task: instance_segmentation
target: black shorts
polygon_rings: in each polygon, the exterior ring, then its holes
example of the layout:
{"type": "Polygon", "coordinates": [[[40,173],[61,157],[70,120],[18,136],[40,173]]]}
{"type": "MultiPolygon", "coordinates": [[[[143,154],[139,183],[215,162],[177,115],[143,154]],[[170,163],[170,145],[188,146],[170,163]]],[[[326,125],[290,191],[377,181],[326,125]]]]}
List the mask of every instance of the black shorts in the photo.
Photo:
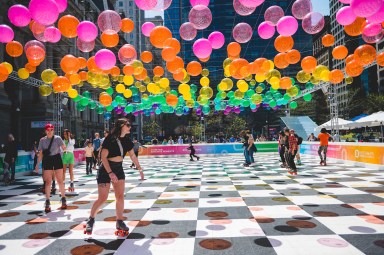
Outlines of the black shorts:
{"type": "MultiPolygon", "coordinates": [[[[113,173],[117,176],[118,180],[125,180],[125,174],[123,170],[122,163],[123,162],[116,162],[108,161],[110,167],[113,173]]],[[[109,175],[105,169],[103,165],[101,165],[97,173],[97,182],[98,184],[109,183],[111,182],[110,176],[109,175]]]]}
{"type": "Polygon", "coordinates": [[[56,170],[63,169],[63,164],[62,159],[59,153],[55,155],[46,157],[47,156],[43,156],[42,165],[43,170],[56,170]]]}

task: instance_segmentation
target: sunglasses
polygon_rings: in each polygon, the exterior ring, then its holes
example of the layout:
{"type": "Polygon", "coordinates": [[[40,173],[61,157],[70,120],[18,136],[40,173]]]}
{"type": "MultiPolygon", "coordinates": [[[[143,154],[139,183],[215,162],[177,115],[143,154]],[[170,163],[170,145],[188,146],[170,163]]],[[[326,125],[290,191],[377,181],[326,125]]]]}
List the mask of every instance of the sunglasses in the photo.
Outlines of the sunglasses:
{"type": "Polygon", "coordinates": [[[55,129],[47,129],[46,131],[50,132],[54,130],[55,129]]]}
{"type": "Polygon", "coordinates": [[[131,125],[132,124],[128,123],[123,124],[127,126],[127,127],[131,127],[131,125]]]}

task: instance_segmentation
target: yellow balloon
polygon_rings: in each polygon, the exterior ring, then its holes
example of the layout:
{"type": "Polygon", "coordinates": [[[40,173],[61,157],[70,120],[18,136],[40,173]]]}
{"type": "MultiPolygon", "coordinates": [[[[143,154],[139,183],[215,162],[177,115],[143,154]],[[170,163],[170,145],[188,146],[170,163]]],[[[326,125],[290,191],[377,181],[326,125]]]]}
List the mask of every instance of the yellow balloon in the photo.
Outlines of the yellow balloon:
{"type": "Polygon", "coordinates": [[[134,82],[134,78],[132,76],[128,76],[126,74],[123,78],[123,83],[128,86],[132,85],[134,82]]]}
{"type": "Polygon", "coordinates": [[[195,101],[191,99],[190,100],[186,100],[186,106],[189,108],[193,108],[195,104],[195,101]]]}
{"type": "Polygon", "coordinates": [[[70,77],[70,79],[71,85],[75,85],[79,84],[81,80],[80,81],[80,77],[79,74],[75,73],[76,74],[72,74],[70,77]]]}
{"type": "Polygon", "coordinates": [[[186,75],[181,82],[184,83],[188,83],[190,80],[190,76],[187,72],[186,75]]]}
{"type": "Polygon", "coordinates": [[[204,87],[208,87],[210,82],[209,78],[207,77],[202,77],[200,80],[200,84],[204,87]]]}
{"type": "Polygon", "coordinates": [[[139,91],[142,93],[146,91],[146,86],[143,85],[139,87],[139,91]]]}
{"type": "Polygon", "coordinates": [[[353,83],[353,77],[346,77],[345,80],[348,85],[353,83]]]}
{"type": "Polygon", "coordinates": [[[45,84],[41,85],[39,88],[39,92],[41,96],[48,96],[52,93],[52,89],[49,85],[45,84]]]}
{"type": "Polygon", "coordinates": [[[8,74],[12,73],[13,69],[13,67],[10,63],[6,62],[1,63],[5,66],[8,72],[8,74]]]}
{"type": "Polygon", "coordinates": [[[280,87],[279,83],[280,82],[271,84],[271,86],[274,90],[278,90],[280,87]]]}
{"type": "Polygon", "coordinates": [[[153,79],[154,82],[159,82],[161,78],[160,76],[154,76],[153,79]]]}
{"type": "Polygon", "coordinates": [[[201,75],[205,77],[209,76],[209,70],[207,69],[203,69],[201,73],[201,75]]]}
{"type": "Polygon", "coordinates": [[[213,94],[213,92],[212,88],[208,87],[203,87],[200,89],[200,93],[201,97],[207,98],[208,99],[212,98],[213,94]]]}
{"type": "Polygon", "coordinates": [[[221,81],[227,85],[227,88],[224,90],[228,91],[232,89],[233,87],[233,82],[232,80],[228,78],[225,78],[221,81]]]}
{"type": "Polygon", "coordinates": [[[142,94],[142,99],[148,99],[148,94],[142,94]]]}
{"type": "Polygon", "coordinates": [[[169,79],[167,78],[161,78],[159,81],[160,87],[164,89],[168,87],[169,87],[170,83],[169,79]]]}
{"type": "Polygon", "coordinates": [[[243,80],[239,80],[236,85],[238,86],[236,87],[240,90],[238,91],[245,92],[247,91],[249,87],[247,83],[243,80]]]}
{"type": "Polygon", "coordinates": [[[296,76],[296,79],[301,83],[307,83],[311,78],[311,74],[305,72],[305,71],[302,70],[298,72],[296,76]]]}
{"type": "Polygon", "coordinates": [[[18,77],[21,79],[28,79],[30,74],[28,70],[25,68],[20,68],[18,71],[18,77]]]}
{"type": "MultiPolygon", "coordinates": [[[[45,69],[41,74],[41,77],[44,83],[49,84],[51,84],[56,77],[58,76],[56,72],[53,70],[49,69],[45,69]]],[[[89,75],[90,76],[92,76],[92,74],[90,71],[88,74],[88,79],[90,79],[89,75]]]]}
{"type": "Polygon", "coordinates": [[[192,97],[190,93],[187,93],[183,94],[183,99],[187,101],[190,100],[191,100],[192,97]]]}
{"type": "Polygon", "coordinates": [[[124,85],[125,84],[117,84],[115,89],[117,93],[124,93],[124,92],[126,89],[124,85]]]}
{"type": "Polygon", "coordinates": [[[76,89],[70,88],[67,92],[69,97],[72,98],[76,98],[78,95],[78,93],[76,89]]]}
{"type": "Polygon", "coordinates": [[[310,80],[311,83],[317,85],[315,84],[319,84],[320,80],[316,79],[313,75],[310,80]]]}
{"type": "Polygon", "coordinates": [[[260,83],[265,81],[266,77],[265,75],[256,74],[256,78],[255,76],[257,82],[259,82],[260,83]]]}
{"type": "Polygon", "coordinates": [[[228,58],[224,60],[223,62],[223,66],[224,70],[227,66],[229,66],[232,61],[230,58],[228,58]]]}
{"type": "Polygon", "coordinates": [[[147,76],[143,81],[145,84],[149,84],[151,81],[150,77],[147,76]]]}
{"type": "Polygon", "coordinates": [[[230,77],[231,76],[230,71],[229,65],[225,67],[224,70],[224,76],[226,77],[230,77]]]}
{"type": "Polygon", "coordinates": [[[147,86],[147,88],[148,92],[153,93],[154,93],[155,89],[155,87],[157,87],[155,83],[149,83],[147,86]]]}
{"type": "Polygon", "coordinates": [[[329,71],[328,67],[327,67],[323,65],[318,65],[313,72],[313,77],[318,80],[321,80],[321,73],[324,71],[329,71]]]}
{"type": "Polygon", "coordinates": [[[130,98],[132,95],[132,91],[130,89],[126,89],[123,93],[123,96],[126,98],[130,98]]]}
{"type": "Polygon", "coordinates": [[[117,75],[119,76],[115,76],[117,77],[117,81],[120,83],[123,83],[123,80],[124,76],[122,75],[117,75]]]}
{"type": "Polygon", "coordinates": [[[185,94],[190,93],[190,86],[188,84],[182,83],[184,84],[180,84],[178,88],[179,93],[181,94],[185,94]]]}
{"type": "Polygon", "coordinates": [[[224,82],[220,82],[218,86],[218,89],[221,91],[223,91],[227,90],[227,84],[224,82]]]}
{"type": "Polygon", "coordinates": [[[320,77],[322,81],[326,82],[330,80],[329,78],[330,74],[330,71],[329,70],[325,70],[321,72],[320,77]]]}
{"type": "Polygon", "coordinates": [[[281,80],[277,77],[271,77],[271,80],[270,78],[269,83],[273,86],[278,86],[280,81],[281,80]]]}
{"type": "Polygon", "coordinates": [[[263,90],[264,89],[260,86],[257,86],[255,90],[257,92],[255,93],[261,94],[263,90]]]}
{"type": "Polygon", "coordinates": [[[242,99],[243,98],[245,93],[242,92],[238,90],[237,89],[234,93],[235,98],[240,99],[242,99]]]}

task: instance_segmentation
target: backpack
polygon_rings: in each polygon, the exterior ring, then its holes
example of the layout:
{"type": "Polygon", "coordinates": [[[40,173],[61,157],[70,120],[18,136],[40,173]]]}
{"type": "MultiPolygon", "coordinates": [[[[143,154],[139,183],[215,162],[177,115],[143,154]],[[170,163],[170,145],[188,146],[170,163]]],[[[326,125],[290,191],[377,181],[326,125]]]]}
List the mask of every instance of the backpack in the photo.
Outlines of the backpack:
{"type": "Polygon", "coordinates": [[[301,145],[303,141],[303,138],[302,137],[298,137],[298,145],[301,145]]]}

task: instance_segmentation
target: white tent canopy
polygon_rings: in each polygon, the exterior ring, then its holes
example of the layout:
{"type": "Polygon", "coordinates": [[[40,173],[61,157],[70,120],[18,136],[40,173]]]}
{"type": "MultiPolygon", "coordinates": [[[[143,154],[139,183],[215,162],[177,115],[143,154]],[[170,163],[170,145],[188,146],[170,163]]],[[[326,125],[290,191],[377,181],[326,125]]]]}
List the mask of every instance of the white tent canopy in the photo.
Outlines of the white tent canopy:
{"type": "MultiPolygon", "coordinates": [[[[344,130],[345,130],[349,129],[350,128],[345,126],[347,125],[355,122],[347,120],[340,118],[337,119],[339,129],[344,130]]],[[[318,131],[322,129],[322,128],[331,129],[331,121],[333,120],[329,120],[329,121],[315,128],[315,131],[318,131]]]]}
{"type": "Polygon", "coordinates": [[[354,122],[345,125],[349,128],[370,127],[379,126],[384,125],[384,111],[380,111],[359,119],[354,122]]]}

